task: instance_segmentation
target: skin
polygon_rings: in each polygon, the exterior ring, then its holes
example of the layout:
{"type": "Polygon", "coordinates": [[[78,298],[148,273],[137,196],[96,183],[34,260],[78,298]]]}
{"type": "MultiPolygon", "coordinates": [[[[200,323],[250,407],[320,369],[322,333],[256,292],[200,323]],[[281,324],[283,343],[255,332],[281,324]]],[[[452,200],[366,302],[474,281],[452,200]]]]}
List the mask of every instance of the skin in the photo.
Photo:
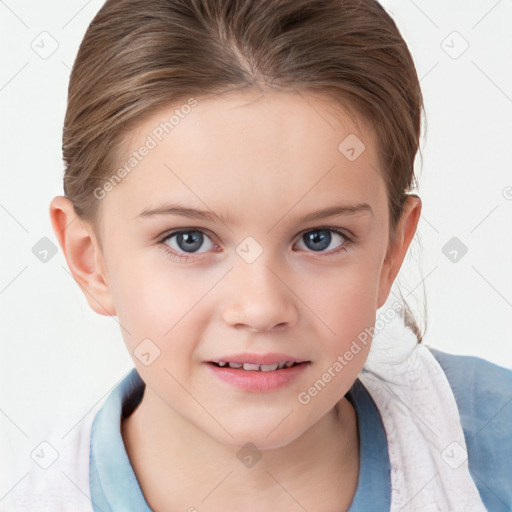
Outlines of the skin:
{"type": "MultiPolygon", "coordinates": [[[[362,368],[370,348],[370,342],[306,405],[297,400],[299,393],[307,390],[350,346],[360,332],[375,325],[376,311],[386,300],[416,230],[421,211],[421,199],[410,195],[392,241],[388,237],[388,203],[373,130],[322,96],[279,92],[234,92],[198,100],[198,104],[101,202],[99,228],[76,217],[69,199],[57,195],[50,206],[51,221],[73,275],[94,311],[103,315],[117,315],[127,347],[146,386],[143,399],[131,416],[122,422],[122,433],[128,455],[147,501],[153,510],[258,511],[272,503],[272,510],[329,512],[348,509],[356,490],[359,468],[359,447],[356,412],[345,396],[362,368]],[[298,379],[277,391],[257,393],[242,391],[211,376],[204,362],[244,351],[261,353],[284,352],[311,361],[298,379]],[[190,207],[231,216],[232,224],[167,215],[136,217],[142,210],[178,200],[190,207]],[[373,211],[304,222],[302,216],[338,203],[368,203],[373,211]],[[186,228],[204,232],[203,242],[187,253],[175,237],[159,243],[169,231],[186,228]],[[330,244],[318,250],[304,235],[320,228],[338,229],[356,237],[353,243],[331,231],[330,244]],[[350,134],[355,134],[367,148],[352,162],[337,147],[350,134]],[[264,252],[250,264],[238,255],[235,249],[250,235],[264,252]],[[250,469],[240,462],[236,454],[248,441],[256,446],[263,457],[250,469]],[[133,352],[148,337],[161,354],[147,367],[133,352]],[[165,246],[189,257],[171,258],[165,246]]],[[[145,119],[125,142],[123,159],[141,146],[158,123],[170,117],[176,105],[145,119]]]]}

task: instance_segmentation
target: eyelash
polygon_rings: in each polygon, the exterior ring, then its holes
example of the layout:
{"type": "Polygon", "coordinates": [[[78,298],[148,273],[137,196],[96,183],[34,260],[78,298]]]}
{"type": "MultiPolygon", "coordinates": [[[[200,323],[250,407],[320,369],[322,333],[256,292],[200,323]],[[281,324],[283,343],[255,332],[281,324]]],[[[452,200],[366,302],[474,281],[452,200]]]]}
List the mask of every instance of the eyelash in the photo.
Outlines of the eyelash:
{"type": "MultiPolygon", "coordinates": [[[[179,253],[168,246],[165,242],[174,236],[181,233],[198,232],[211,238],[204,230],[197,228],[189,228],[187,229],[183,229],[172,231],[166,234],[158,240],[158,243],[171,258],[186,261],[195,255],[194,253],[187,254],[185,253],[179,253]]],[[[347,251],[347,247],[355,243],[355,236],[347,234],[347,233],[336,228],[325,226],[306,230],[299,234],[299,239],[305,234],[317,231],[329,231],[337,234],[341,236],[345,239],[345,242],[339,247],[330,251],[324,252],[316,252],[316,254],[320,255],[324,254],[328,257],[336,254],[342,251],[347,251]]],[[[306,251],[314,254],[316,251],[306,251]]]]}

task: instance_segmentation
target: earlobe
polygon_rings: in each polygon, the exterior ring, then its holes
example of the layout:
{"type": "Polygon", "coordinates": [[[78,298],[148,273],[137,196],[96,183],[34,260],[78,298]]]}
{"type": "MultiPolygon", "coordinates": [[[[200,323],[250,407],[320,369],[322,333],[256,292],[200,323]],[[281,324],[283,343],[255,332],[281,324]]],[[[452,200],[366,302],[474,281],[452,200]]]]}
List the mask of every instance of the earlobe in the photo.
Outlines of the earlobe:
{"type": "Polygon", "coordinates": [[[378,309],[386,302],[394,281],[399,272],[408,249],[416,232],[417,227],[421,213],[422,205],[420,197],[416,195],[409,195],[404,205],[404,209],[397,226],[394,239],[389,245],[381,271],[377,304],[378,309]]]}
{"type": "Polygon", "coordinates": [[[102,253],[91,226],[77,216],[70,200],[63,196],[57,196],[50,202],[50,216],[53,229],[66,258],[67,263],[72,275],[82,290],[91,308],[99,314],[107,316],[115,316],[116,314],[112,299],[102,253]]]}

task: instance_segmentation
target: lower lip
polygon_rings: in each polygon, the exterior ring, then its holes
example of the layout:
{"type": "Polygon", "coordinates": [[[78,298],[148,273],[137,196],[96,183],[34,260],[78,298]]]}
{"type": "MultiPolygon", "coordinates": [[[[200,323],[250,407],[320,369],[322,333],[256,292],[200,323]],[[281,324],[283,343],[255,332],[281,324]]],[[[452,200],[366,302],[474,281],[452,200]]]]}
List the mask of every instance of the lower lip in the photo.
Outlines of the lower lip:
{"type": "Polygon", "coordinates": [[[288,385],[298,378],[303,373],[310,362],[305,362],[292,367],[267,372],[238,369],[234,369],[229,367],[219,367],[211,363],[206,363],[207,368],[218,378],[232,385],[245,391],[254,392],[269,392],[277,390],[288,385]]]}

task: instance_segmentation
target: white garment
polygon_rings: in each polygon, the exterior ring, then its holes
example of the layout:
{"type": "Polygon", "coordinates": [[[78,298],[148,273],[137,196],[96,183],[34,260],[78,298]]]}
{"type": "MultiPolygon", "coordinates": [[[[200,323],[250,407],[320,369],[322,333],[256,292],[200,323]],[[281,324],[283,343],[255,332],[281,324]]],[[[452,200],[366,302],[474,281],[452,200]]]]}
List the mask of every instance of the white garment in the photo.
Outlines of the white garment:
{"type": "Polygon", "coordinates": [[[49,429],[40,433],[39,438],[44,440],[32,454],[24,454],[23,459],[18,455],[9,466],[11,478],[17,478],[15,485],[0,503],[0,512],[94,512],[90,498],[89,477],[89,466],[90,440],[92,423],[96,414],[104,403],[105,399],[97,404],[65,438],[61,439],[61,432],[65,431],[62,425],[52,424],[49,429]],[[46,464],[42,459],[53,459],[57,452],[58,457],[50,466],[44,469],[46,464]]]}
{"type": "MultiPolygon", "coordinates": [[[[426,346],[417,343],[416,337],[410,328],[405,326],[402,316],[397,314],[391,319],[380,313],[392,310],[389,300],[378,312],[377,319],[385,318],[384,327],[375,333],[366,363],[358,376],[372,397],[381,415],[387,438],[391,469],[391,512],[486,512],[485,508],[468,468],[466,445],[455,398],[442,368],[426,346]]],[[[58,445],[61,449],[60,457],[45,471],[32,462],[25,470],[29,472],[7,495],[0,503],[0,512],[94,512],[90,500],[89,477],[89,451],[92,420],[103,403],[102,400],[84,419],[64,443],[58,445]]],[[[18,470],[17,475],[25,474],[18,470]]]]}
{"type": "MultiPolygon", "coordinates": [[[[386,434],[391,467],[391,512],[483,512],[488,511],[469,472],[466,444],[454,395],[442,368],[426,345],[418,344],[415,333],[404,324],[403,316],[395,314],[380,331],[376,331],[365,365],[358,377],[370,393],[381,415],[386,434]]],[[[389,312],[394,311],[389,300],[378,312],[389,312]]],[[[376,317],[384,322],[388,319],[385,313],[376,317]]]]}

